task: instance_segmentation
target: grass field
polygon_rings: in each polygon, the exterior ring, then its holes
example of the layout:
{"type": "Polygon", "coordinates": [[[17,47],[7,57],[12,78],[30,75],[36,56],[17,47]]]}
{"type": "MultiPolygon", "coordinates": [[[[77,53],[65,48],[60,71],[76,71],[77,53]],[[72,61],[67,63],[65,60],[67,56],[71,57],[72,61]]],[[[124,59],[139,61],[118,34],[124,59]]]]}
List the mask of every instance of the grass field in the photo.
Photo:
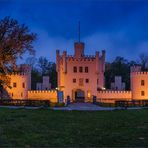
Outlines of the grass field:
{"type": "Polygon", "coordinates": [[[97,111],[93,112],[83,111],[61,111],[43,110],[45,109],[37,110],[13,109],[4,109],[0,108],[0,147],[50,147],[112,147],[136,147],[148,147],[148,110],[141,110],[107,111],[97,111]]]}

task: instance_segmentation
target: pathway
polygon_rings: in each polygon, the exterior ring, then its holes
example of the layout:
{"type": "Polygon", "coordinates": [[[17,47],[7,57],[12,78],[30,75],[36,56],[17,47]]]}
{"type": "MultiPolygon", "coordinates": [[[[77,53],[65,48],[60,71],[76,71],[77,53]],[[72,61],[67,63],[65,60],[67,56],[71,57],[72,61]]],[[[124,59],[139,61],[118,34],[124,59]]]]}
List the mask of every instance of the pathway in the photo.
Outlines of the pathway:
{"type": "Polygon", "coordinates": [[[87,110],[91,111],[102,110],[113,110],[116,108],[112,107],[101,107],[97,105],[90,103],[74,103],[72,104],[71,104],[65,107],[55,107],[52,109],[57,110],[87,110]]]}

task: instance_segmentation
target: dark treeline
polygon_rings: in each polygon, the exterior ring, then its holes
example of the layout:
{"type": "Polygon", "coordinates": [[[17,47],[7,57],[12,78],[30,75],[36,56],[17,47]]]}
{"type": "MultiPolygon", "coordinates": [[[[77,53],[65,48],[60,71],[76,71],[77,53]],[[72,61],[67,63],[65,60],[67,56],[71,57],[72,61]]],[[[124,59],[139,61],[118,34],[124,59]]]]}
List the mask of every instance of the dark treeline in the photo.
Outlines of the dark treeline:
{"type": "Polygon", "coordinates": [[[51,87],[54,88],[58,87],[57,86],[57,80],[56,65],[55,63],[48,60],[47,58],[43,57],[38,58],[38,59],[34,57],[29,57],[31,58],[27,58],[26,63],[30,65],[32,68],[32,86],[31,86],[34,91],[36,88],[36,83],[38,82],[42,82],[42,77],[45,76],[49,76],[50,78],[51,87]]]}
{"type": "MultiPolygon", "coordinates": [[[[143,71],[147,71],[148,60],[148,56],[146,54],[142,54],[139,56],[139,60],[135,61],[129,61],[122,57],[119,57],[119,56],[114,59],[113,62],[106,62],[105,69],[105,87],[108,89],[110,89],[111,82],[115,82],[114,81],[115,76],[120,76],[122,77],[122,81],[126,83],[126,90],[129,90],[130,88],[130,67],[134,65],[141,65],[143,71]]],[[[38,82],[42,82],[42,76],[49,76],[52,87],[52,88],[56,88],[57,86],[57,78],[56,67],[56,63],[50,61],[46,58],[45,57],[41,57],[37,59],[33,57],[31,57],[26,60],[26,63],[32,66],[32,89],[36,89],[36,83],[38,82]]]]}
{"type": "Polygon", "coordinates": [[[141,69],[142,71],[146,71],[148,70],[147,66],[148,68],[148,56],[144,53],[140,55],[138,60],[136,61],[129,61],[125,59],[122,57],[116,57],[114,61],[112,62],[106,63],[105,72],[105,85],[107,89],[110,89],[111,82],[114,82],[114,77],[116,76],[120,76],[122,77],[122,81],[126,83],[126,90],[129,90],[130,88],[130,67],[136,65],[141,65],[141,69]]]}

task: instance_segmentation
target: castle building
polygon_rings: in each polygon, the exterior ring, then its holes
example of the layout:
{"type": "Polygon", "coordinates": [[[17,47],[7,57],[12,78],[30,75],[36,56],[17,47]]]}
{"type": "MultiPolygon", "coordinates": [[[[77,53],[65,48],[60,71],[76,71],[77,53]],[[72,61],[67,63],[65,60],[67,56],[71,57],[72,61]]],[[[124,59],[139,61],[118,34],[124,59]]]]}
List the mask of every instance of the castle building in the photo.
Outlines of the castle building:
{"type": "Polygon", "coordinates": [[[28,91],[31,90],[31,67],[29,65],[23,64],[21,65],[19,65],[21,66],[17,68],[18,70],[18,72],[15,72],[10,75],[7,76],[10,77],[10,87],[6,87],[7,93],[8,91],[7,97],[9,97],[13,99],[24,99],[28,98],[28,91]]]}
{"type": "MultiPolygon", "coordinates": [[[[80,42],[76,42],[74,45],[74,55],[68,55],[65,50],[62,54],[58,49],[56,52],[56,68],[58,76],[58,88],[53,90],[48,90],[49,86],[49,78],[44,76],[43,80],[44,86],[43,90],[31,90],[31,70],[30,66],[26,65],[22,65],[18,67],[19,71],[17,73],[13,73],[9,76],[11,80],[10,84],[11,88],[7,87],[6,88],[8,95],[11,99],[19,99],[42,100],[49,100],[52,102],[59,102],[66,101],[67,97],[70,98],[70,102],[93,102],[93,96],[96,96],[98,102],[114,103],[115,101],[122,100],[148,100],[148,72],[142,72],[140,66],[135,66],[131,67],[130,79],[131,83],[131,90],[127,91],[110,89],[112,90],[105,90],[104,80],[105,64],[105,51],[103,50],[101,54],[97,51],[95,55],[91,56],[87,56],[85,53],[85,47],[84,43],[80,42]],[[61,97],[63,93],[63,98],[61,97]]],[[[117,84],[122,82],[120,78],[117,78],[117,84]]],[[[116,78],[115,81],[116,84],[116,78]]]]}
{"type": "Polygon", "coordinates": [[[143,100],[148,99],[148,72],[145,72],[141,71],[141,67],[139,66],[135,66],[137,67],[131,67],[131,72],[130,76],[131,80],[131,87],[132,95],[132,99],[137,100],[143,100]]]}
{"type": "Polygon", "coordinates": [[[58,75],[58,89],[64,92],[64,97],[65,99],[68,95],[71,99],[71,101],[84,101],[92,99],[92,96],[97,94],[97,90],[102,90],[104,87],[104,81],[105,61],[105,51],[103,50],[101,56],[97,50],[96,54],[93,56],[89,56],[85,55],[85,44],[81,42],[76,42],[74,45],[74,55],[68,55],[66,51],[64,51],[61,55],[59,50],[56,51],[56,68],[58,75]]]}

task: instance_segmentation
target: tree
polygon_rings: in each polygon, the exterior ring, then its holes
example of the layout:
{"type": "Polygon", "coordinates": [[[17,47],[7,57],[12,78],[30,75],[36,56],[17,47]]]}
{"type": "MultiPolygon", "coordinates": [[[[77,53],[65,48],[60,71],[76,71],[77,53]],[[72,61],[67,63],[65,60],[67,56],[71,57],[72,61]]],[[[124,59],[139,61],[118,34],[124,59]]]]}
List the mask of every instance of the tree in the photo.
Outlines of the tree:
{"type": "Polygon", "coordinates": [[[5,84],[3,83],[8,84],[2,77],[2,76],[6,75],[13,70],[16,70],[16,62],[18,58],[22,58],[23,54],[27,52],[29,52],[29,54],[34,54],[35,51],[34,50],[32,44],[33,42],[36,38],[36,34],[32,33],[28,28],[28,27],[23,24],[19,24],[18,21],[13,19],[9,17],[5,17],[4,19],[0,20],[0,85],[2,86],[5,84]]]}
{"type": "Polygon", "coordinates": [[[37,64],[42,75],[48,75],[49,73],[49,69],[50,71],[51,64],[48,60],[48,59],[44,57],[40,57],[38,60],[38,64],[37,64]]]}
{"type": "Polygon", "coordinates": [[[39,68],[39,72],[40,71],[42,76],[45,75],[49,76],[50,77],[50,81],[52,85],[52,88],[56,88],[57,86],[57,79],[56,64],[54,62],[50,62],[47,58],[43,57],[40,57],[38,61],[38,64],[37,64],[39,68]]]}
{"type": "Polygon", "coordinates": [[[105,79],[105,83],[107,88],[110,89],[110,85],[112,81],[113,82],[114,81],[114,77],[117,76],[122,76],[123,81],[126,83],[126,89],[130,89],[130,66],[128,61],[122,57],[116,57],[114,61],[111,63],[106,63],[105,79]]]}
{"type": "Polygon", "coordinates": [[[140,58],[140,63],[142,70],[143,71],[148,70],[148,55],[144,53],[142,53],[141,55],[140,53],[139,60],[140,58]]]}

